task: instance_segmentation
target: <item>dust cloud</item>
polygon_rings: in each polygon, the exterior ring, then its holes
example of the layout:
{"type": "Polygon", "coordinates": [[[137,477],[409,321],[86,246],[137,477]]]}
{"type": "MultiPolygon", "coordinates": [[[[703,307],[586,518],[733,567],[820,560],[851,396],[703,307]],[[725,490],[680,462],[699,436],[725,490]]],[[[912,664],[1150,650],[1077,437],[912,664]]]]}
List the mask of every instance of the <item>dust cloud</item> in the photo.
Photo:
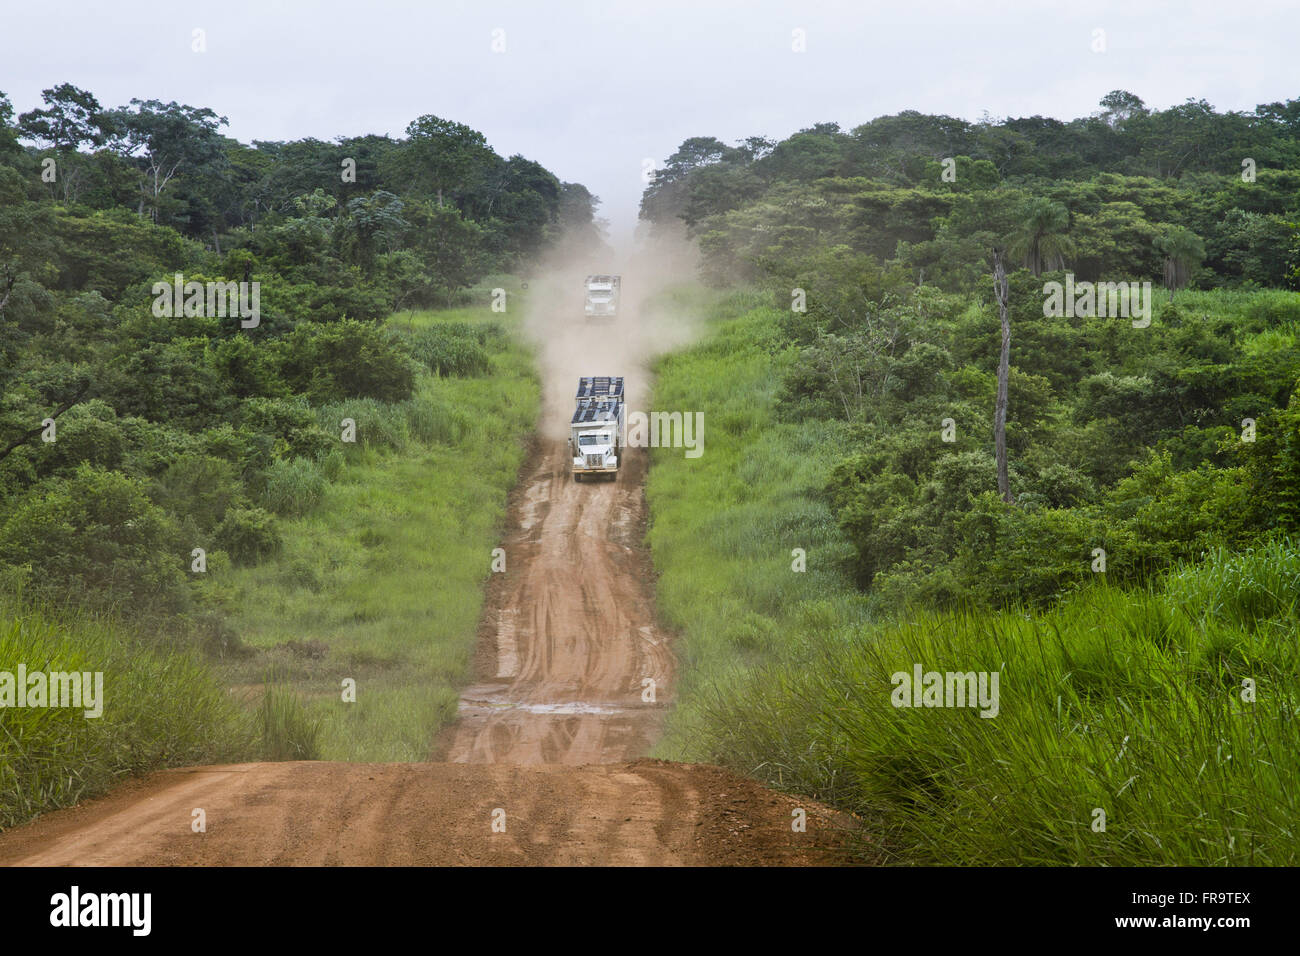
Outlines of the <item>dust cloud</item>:
{"type": "Polygon", "coordinates": [[[664,301],[654,302],[656,295],[671,286],[692,282],[696,277],[696,250],[685,238],[659,236],[653,241],[642,239],[622,250],[559,247],[529,277],[523,330],[535,350],[542,380],[543,400],[539,433],[547,439],[567,439],[578,379],[583,376],[624,376],[627,411],[648,411],[650,366],[655,357],[688,344],[699,335],[699,320],[674,309],[664,301]],[[621,300],[616,318],[595,320],[584,315],[584,279],[589,274],[621,274],[621,300]]]}

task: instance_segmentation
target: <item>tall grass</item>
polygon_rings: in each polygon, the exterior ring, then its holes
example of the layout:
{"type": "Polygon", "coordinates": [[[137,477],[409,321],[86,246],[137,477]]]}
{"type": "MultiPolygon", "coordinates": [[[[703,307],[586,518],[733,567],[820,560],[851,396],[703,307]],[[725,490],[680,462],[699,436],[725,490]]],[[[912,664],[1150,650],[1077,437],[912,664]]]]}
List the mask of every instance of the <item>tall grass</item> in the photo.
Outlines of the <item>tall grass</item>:
{"type": "Polygon", "coordinates": [[[322,498],[326,484],[326,478],[321,469],[315,462],[301,458],[289,460],[276,459],[268,469],[261,503],[267,508],[281,515],[294,516],[305,514],[313,509],[322,498]]]}
{"type": "MultiPolygon", "coordinates": [[[[764,344],[777,313],[761,306],[735,321],[719,324],[705,343],[659,360],[653,406],[705,412],[704,453],[687,460],[680,449],[655,449],[646,489],[652,519],[648,537],[658,572],[657,597],[661,618],[685,638],[678,644],[683,664],[677,701],[657,753],[666,757],[696,758],[704,706],[717,684],[737,680],[748,668],[772,659],[797,634],[865,616],[865,603],[839,571],[841,561],[851,553],[819,491],[842,443],[841,430],[832,422],[785,424],[776,421],[774,402],[785,357],[771,354],[764,344]],[[795,571],[798,549],[803,552],[804,571],[795,571]]],[[[714,312],[715,321],[732,309],[755,304],[753,296],[732,299],[714,312]]]]}
{"type": "Polygon", "coordinates": [[[188,653],[146,646],[117,622],[83,613],[56,618],[8,598],[0,599],[0,670],[14,674],[22,663],[28,671],[104,672],[102,716],[87,719],[84,708],[0,707],[0,829],[20,824],[35,815],[101,794],[123,778],[168,766],[250,760],[256,753],[256,728],[208,669],[188,653]]]}
{"type": "Polygon", "coordinates": [[[265,687],[260,713],[264,760],[313,760],[319,758],[320,718],[309,716],[299,698],[290,691],[274,684],[269,684],[265,687]]]}
{"type": "Polygon", "coordinates": [[[318,464],[330,478],[316,507],[280,524],[284,545],[276,556],[255,567],[232,572],[224,586],[235,629],[259,653],[225,668],[231,683],[261,690],[268,667],[280,689],[300,700],[307,721],[317,724],[314,736],[285,715],[266,719],[276,741],[315,740],[314,753],[325,759],[373,761],[428,760],[436,731],[456,715],[460,687],[468,680],[483,591],[504,516],[507,493],[516,478],[536,416],[540,389],[527,351],[501,324],[509,318],[480,307],[439,312],[403,313],[390,321],[394,326],[419,330],[450,323],[459,337],[472,328],[491,364],[486,374],[469,377],[422,375],[413,398],[400,404],[350,399],[317,410],[323,428],[340,435],[343,417],[356,423],[356,443],[343,443],[318,464]],[[356,681],[355,702],[343,701],[343,680],[356,681]]]}
{"type": "Polygon", "coordinates": [[[1300,545],[1280,539],[1244,553],[1216,552],[1175,570],[1159,586],[1137,591],[1094,586],[1046,613],[970,611],[944,614],[916,610],[897,624],[871,620],[864,599],[836,569],[846,546],[820,496],[830,463],[845,453],[844,436],[831,426],[780,423],[773,405],[784,355],[764,345],[776,314],[757,308],[719,326],[711,340],[660,363],[655,405],[702,409],[709,424],[705,455],[689,461],[667,449],[655,450],[647,492],[662,614],[681,633],[682,686],[659,755],[716,762],[861,814],[872,840],[864,854],[905,864],[1292,865],[1300,861],[1300,657],[1297,653],[1300,545]],[[999,713],[986,719],[974,708],[900,708],[891,703],[893,673],[923,670],[999,673],[999,713]],[[793,548],[805,549],[807,571],[793,569],[793,548]]]}
{"type": "Polygon", "coordinates": [[[1239,616],[1198,621],[1167,595],[1096,588],[1041,616],[1016,613],[922,614],[903,624],[879,629],[845,628],[755,673],[748,682],[710,700],[702,744],[715,759],[832,800],[869,820],[874,851],[910,863],[1149,865],[1294,865],[1300,858],[1300,767],[1296,624],[1261,629],[1239,616]],[[926,671],[999,672],[999,712],[989,719],[970,708],[896,708],[890,676],[920,663],[926,671]],[[1093,829],[1104,813],[1105,832],[1093,829]]]}

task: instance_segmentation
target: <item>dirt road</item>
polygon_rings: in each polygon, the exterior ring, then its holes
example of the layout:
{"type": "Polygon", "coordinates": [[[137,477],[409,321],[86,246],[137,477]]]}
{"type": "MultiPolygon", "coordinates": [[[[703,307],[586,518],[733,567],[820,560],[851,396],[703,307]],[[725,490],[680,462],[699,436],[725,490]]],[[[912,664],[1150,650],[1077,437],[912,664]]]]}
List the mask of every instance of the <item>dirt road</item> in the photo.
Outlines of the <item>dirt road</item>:
{"type": "Polygon", "coordinates": [[[523,477],[511,509],[511,531],[503,544],[508,570],[491,581],[479,643],[479,683],[465,691],[445,759],[454,762],[527,764],[550,763],[578,764],[618,762],[646,754],[657,737],[671,685],[673,656],[654,619],[651,567],[643,546],[645,449],[629,450],[617,481],[576,483],[570,474],[563,442],[544,442],[533,469],[523,477]]]}
{"type": "Polygon", "coordinates": [[[448,764],[336,764],[320,762],[239,765],[164,771],[82,807],[55,813],[0,837],[0,864],[46,866],[89,865],[805,865],[829,861],[835,831],[830,817],[810,806],[807,833],[791,832],[792,810],[801,803],[712,767],[639,761],[628,764],[581,767],[448,764]],[[194,809],[204,810],[206,832],[192,832],[194,809]]]}
{"type": "MultiPolygon", "coordinates": [[[[108,796],[0,835],[0,865],[763,865],[806,865],[840,861],[846,819],[814,803],[778,794],[719,768],[642,759],[658,736],[674,680],[671,644],[655,623],[651,564],[644,544],[646,451],[628,450],[616,482],[575,483],[567,466],[565,444],[551,431],[538,442],[511,500],[504,540],[507,572],[491,575],[479,632],[477,682],[462,694],[460,720],[432,744],[432,762],[419,764],[264,763],[170,770],[127,784],[108,796]],[[198,810],[206,829],[195,832],[198,810]],[[792,826],[803,813],[804,829],[792,826]]],[[[572,377],[548,374],[546,417],[567,422],[572,377]]],[[[559,355],[579,354],[580,339],[551,347],[559,355]]]]}

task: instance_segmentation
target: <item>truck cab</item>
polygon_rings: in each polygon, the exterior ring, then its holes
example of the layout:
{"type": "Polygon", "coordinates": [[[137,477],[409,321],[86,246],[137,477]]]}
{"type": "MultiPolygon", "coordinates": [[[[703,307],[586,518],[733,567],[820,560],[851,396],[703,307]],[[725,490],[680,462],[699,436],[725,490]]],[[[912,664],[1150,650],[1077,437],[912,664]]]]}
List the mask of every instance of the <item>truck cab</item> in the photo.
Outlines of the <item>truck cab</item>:
{"type": "Polygon", "coordinates": [[[573,468],[575,479],[580,481],[584,475],[613,475],[617,473],[619,448],[616,436],[609,427],[581,428],[575,426],[571,439],[571,448],[573,456],[573,468]]]}

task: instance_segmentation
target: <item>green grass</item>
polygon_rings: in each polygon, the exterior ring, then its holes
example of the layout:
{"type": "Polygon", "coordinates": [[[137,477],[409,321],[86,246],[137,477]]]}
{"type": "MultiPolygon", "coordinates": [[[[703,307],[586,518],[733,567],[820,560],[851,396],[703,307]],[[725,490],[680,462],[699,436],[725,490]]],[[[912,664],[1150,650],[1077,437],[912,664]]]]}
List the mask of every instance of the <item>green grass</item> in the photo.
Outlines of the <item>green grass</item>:
{"type": "Polygon", "coordinates": [[[1297,617],[1300,545],[1278,540],[1246,553],[1216,552],[1143,591],[1096,586],[1041,614],[1024,611],[915,612],[897,624],[871,620],[865,598],[837,569],[847,547],[820,495],[831,463],[847,452],[834,426],[778,423],[773,404],[785,354],[767,347],[776,313],[738,299],[708,341],[660,362],[654,405],[705,411],[707,443],[699,460],[656,449],[647,490],[661,614],[680,633],[681,685],[659,756],[715,762],[860,814],[872,839],[863,857],[912,864],[1293,865],[1300,861],[1300,621],[1297,617]],[[989,720],[966,708],[895,708],[890,677],[919,663],[925,670],[1000,673],[1000,714],[989,720]],[[791,571],[792,548],[807,550],[807,572],[791,571]],[[1242,699],[1246,680],[1254,681],[1255,701],[1242,699]],[[1098,809],[1106,814],[1105,832],[1093,829],[1098,809]]]}
{"type": "MultiPolygon", "coordinates": [[[[282,514],[283,549],[274,557],[252,568],[228,571],[223,585],[235,630],[256,654],[225,666],[229,682],[251,693],[269,678],[305,701],[304,723],[275,731],[274,740],[304,738],[323,759],[370,761],[428,760],[436,731],[455,716],[459,688],[467,681],[492,549],[497,546],[508,491],[514,482],[536,417],[539,389],[527,351],[508,333],[507,316],[476,308],[399,314],[389,322],[399,332],[455,322],[483,328],[491,361],[487,375],[470,378],[422,376],[412,400],[393,404],[363,400],[336,403],[318,411],[323,426],[338,435],[343,417],[356,421],[357,443],[343,445],[320,462],[281,467],[267,488],[282,514]],[[355,702],[343,701],[345,679],[355,680],[355,702]],[[318,482],[313,467],[330,479],[318,482]]],[[[265,726],[281,728],[286,722],[267,717],[265,726]]]]}
{"type": "MultiPolygon", "coordinates": [[[[975,865],[1294,865],[1300,858],[1300,753],[1296,746],[1300,683],[1296,675],[1297,620],[1292,616],[1251,623],[1238,618],[1202,617],[1167,595],[1097,587],[1040,616],[1020,613],[919,614],[899,625],[872,629],[840,627],[810,638],[805,647],[768,664],[708,703],[708,723],[699,745],[724,762],[848,808],[866,819],[877,852],[897,862],[975,865]],[[994,719],[963,708],[894,708],[890,675],[910,671],[917,662],[927,671],[999,672],[1001,709],[994,719]],[[1246,679],[1255,681],[1255,701],[1243,700],[1246,679]],[[1105,813],[1106,831],[1093,830],[1098,810],[1105,813]]],[[[1221,570],[1212,562],[1184,574],[1214,576],[1221,570]]]]}
{"type": "Polygon", "coordinates": [[[256,727],[212,673],[189,652],[146,647],[118,622],[85,614],[55,617],[6,597],[0,603],[0,669],[15,674],[20,663],[31,671],[104,672],[102,716],[86,719],[84,708],[0,707],[0,830],[17,825],[37,815],[102,794],[122,779],[164,767],[254,759],[257,754],[256,727]]]}
{"type": "Polygon", "coordinates": [[[507,317],[478,307],[394,316],[393,328],[414,333],[451,322],[472,333],[489,361],[474,378],[420,376],[416,395],[404,402],[348,401],[317,409],[322,426],[337,435],[342,417],[356,421],[358,439],[319,459],[278,462],[270,469],[262,503],[279,514],[283,549],[256,567],[232,570],[228,561],[213,561],[203,593],[250,651],[209,667],[188,643],[143,635],[112,619],[31,609],[14,597],[0,596],[0,670],[104,671],[104,715],[87,720],[83,709],[0,707],[0,830],[103,793],[122,779],[168,766],[264,759],[422,760],[429,758],[434,735],[455,713],[459,687],[467,680],[491,549],[497,545],[506,500],[535,422],[539,391],[528,351],[511,335],[507,317]],[[355,703],[343,702],[345,678],[355,682],[355,703]]]}
{"type": "Polygon", "coordinates": [[[678,646],[683,665],[678,698],[657,754],[670,758],[689,759],[699,757],[698,741],[714,686],[739,678],[750,667],[772,659],[798,633],[821,622],[862,619],[865,604],[836,568],[849,553],[827,505],[816,495],[840,449],[839,428],[833,423],[782,424],[775,420],[775,396],[786,357],[767,350],[775,311],[759,306],[735,321],[720,318],[755,301],[743,296],[717,305],[712,314],[714,332],[703,344],[659,360],[652,407],[704,411],[704,454],[687,460],[678,449],[654,449],[647,487],[651,518],[648,538],[658,573],[657,598],[661,620],[684,635],[678,646]],[[795,549],[803,549],[806,571],[794,572],[795,549]]]}

